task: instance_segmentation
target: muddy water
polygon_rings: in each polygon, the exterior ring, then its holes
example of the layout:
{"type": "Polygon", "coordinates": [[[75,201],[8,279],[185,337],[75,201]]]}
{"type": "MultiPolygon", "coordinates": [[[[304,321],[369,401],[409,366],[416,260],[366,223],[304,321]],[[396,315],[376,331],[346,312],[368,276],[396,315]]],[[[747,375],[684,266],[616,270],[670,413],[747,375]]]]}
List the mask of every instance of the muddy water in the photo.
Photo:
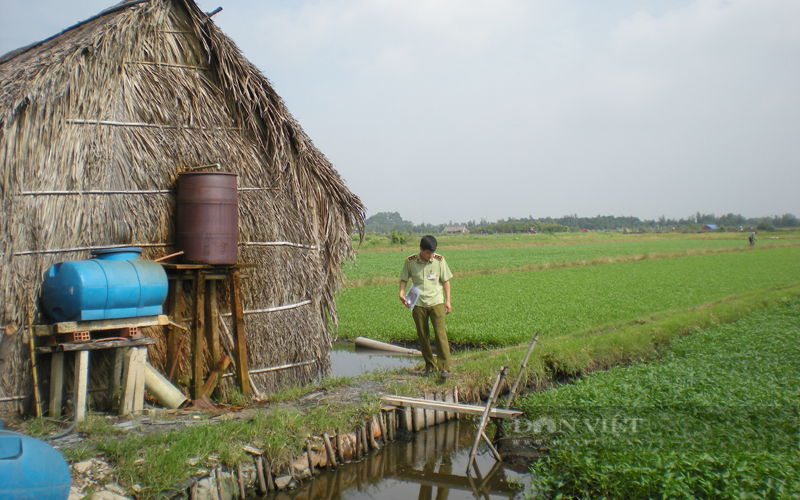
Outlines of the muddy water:
{"type": "Polygon", "coordinates": [[[335,342],[332,347],[330,354],[331,358],[331,376],[339,376],[354,377],[362,374],[381,369],[410,368],[422,361],[422,357],[416,357],[400,355],[390,355],[385,351],[356,348],[352,342],[335,342]]]}
{"type": "Polygon", "coordinates": [[[415,498],[435,500],[488,499],[525,499],[525,491],[530,491],[530,473],[499,463],[481,446],[470,478],[465,473],[468,457],[475,431],[474,423],[454,420],[407,436],[409,441],[397,440],[366,456],[361,461],[345,464],[335,471],[318,472],[314,479],[304,481],[297,489],[271,494],[263,498],[270,500],[297,500],[330,499],[353,500],[371,499],[382,500],[415,498]]]}

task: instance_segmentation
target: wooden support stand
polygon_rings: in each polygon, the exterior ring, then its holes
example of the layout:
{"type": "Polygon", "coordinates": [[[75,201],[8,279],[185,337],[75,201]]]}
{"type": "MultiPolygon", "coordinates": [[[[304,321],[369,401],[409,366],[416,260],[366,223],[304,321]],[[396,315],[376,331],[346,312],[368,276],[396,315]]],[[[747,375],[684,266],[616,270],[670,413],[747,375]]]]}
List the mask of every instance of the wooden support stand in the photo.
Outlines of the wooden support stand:
{"type": "Polygon", "coordinates": [[[73,385],[76,421],[83,421],[86,415],[90,365],[89,360],[90,351],[110,349],[116,350],[111,382],[108,388],[113,408],[117,408],[120,415],[125,415],[143,410],[144,394],[144,373],[147,356],[147,346],[156,343],[151,337],[134,340],[114,340],[84,343],[62,344],[51,347],[39,347],[38,352],[52,355],[50,379],[50,416],[56,418],[60,417],[63,404],[64,355],[68,352],[74,352],[74,381],[73,385]]]}
{"type": "MultiPolygon", "coordinates": [[[[163,264],[170,280],[169,305],[169,315],[178,321],[181,315],[179,298],[183,291],[185,281],[192,281],[194,285],[193,296],[194,300],[190,313],[192,323],[190,331],[191,367],[190,390],[193,400],[203,397],[206,384],[206,366],[215,367],[219,366],[223,358],[223,345],[220,339],[219,325],[220,321],[217,294],[217,282],[225,280],[229,285],[233,340],[233,350],[230,354],[235,365],[235,374],[236,382],[243,395],[250,397],[251,391],[249,380],[244,318],[241,291],[240,269],[249,265],[217,266],[198,264],[163,264]],[[208,360],[204,354],[207,350],[208,360]]],[[[168,364],[178,363],[181,330],[173,325],[169,325],[167,333],[167,356],[168,364]]]]}

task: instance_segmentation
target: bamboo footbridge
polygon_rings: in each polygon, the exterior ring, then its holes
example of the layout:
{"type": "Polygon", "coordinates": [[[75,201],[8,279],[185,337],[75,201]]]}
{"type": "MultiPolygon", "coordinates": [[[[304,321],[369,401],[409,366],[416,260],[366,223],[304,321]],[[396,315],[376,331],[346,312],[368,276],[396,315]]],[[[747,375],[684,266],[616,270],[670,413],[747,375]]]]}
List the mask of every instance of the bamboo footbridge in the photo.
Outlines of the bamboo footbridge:
{"type": "MultiPolygon", "coordinates": [[[[481,416],[485,412],[486,408],[482,406],[433,400],[398,396],[384,396],[380,399],[389,405],[402,408],[420,409],[437,412],[437,411],[462,415],[468,415],[481,416]]],[[[494,408],[490,408],[488,418],[513,419],[520,416],[524,413],[519,410],[513,410],[494,408]]]]}
{"type": "Polygon", "coordinates": [[[485,406],[459,404],[457,388],[453,391],[451,400],[447,401],[423,399],[398,396],[384,396],[380,399],[393,407],[403,408],[407,429],[416,431],[421,428],[418,422],[421,411],[426,428],[429,421],[427,412],[434,414],[433,423],[440,423],[440,415],[443,421],[453,417],[458,418],[462,415],[481,415],[466,470],[468,476],[474,464],[474,460],[481,440],[485,442],[497,461],[502,461],[501,457],[491,440],[485,433],[485,428],[490,418],[503,419],[514,419],[523,415],[522,411],[509,409],[511,403],[515,396],[531,353],[537,342],[539,334],[537,331],[524,357],[519,371],[506,400],[505,409],[493,408],[499,394],[499,389],[507,371],[507,367],[501,366],[494,382],[485,406]]]}

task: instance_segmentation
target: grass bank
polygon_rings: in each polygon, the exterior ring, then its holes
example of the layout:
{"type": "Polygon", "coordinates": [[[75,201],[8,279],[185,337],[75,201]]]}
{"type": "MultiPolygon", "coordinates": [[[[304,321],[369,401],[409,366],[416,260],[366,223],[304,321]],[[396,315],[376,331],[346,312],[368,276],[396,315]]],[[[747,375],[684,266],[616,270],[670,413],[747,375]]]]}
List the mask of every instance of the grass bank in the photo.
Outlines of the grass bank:
{"type": "Polygon", "coordinates": [[[800,381],[796,360],[800,359],[800,300],[796,295],[772,301],[774,307],[757,311],[737,322],[703,329],[690,336],[674,340],[658,362],[598,373],[557,389],[527,396],[521,404],[532,424],[529,429],[549,452],[548,457],[533,466],[538,489],[561,498],[796,498],[800,493],[800,449],[798,445],[798,408],[800,381]]]}

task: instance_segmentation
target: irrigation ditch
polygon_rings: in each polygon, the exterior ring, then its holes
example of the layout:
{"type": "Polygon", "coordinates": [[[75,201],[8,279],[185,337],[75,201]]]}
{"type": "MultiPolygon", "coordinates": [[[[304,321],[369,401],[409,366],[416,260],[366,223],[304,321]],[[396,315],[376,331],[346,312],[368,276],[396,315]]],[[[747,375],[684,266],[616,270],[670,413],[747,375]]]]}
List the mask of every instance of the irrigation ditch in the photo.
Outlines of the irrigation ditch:
{"type": "MultiPolygon", "coordinates": [[[[472,473],[465,473],[468,453],[476,431],[474,423],[453,412],[419,408],[402,408],[384,404],[378,414],[365,419],[360,427],[352,431],[306,437],[306,452],[286,463],[271,463],[262,450],[254,446],[243,447],[251,459],[232,470],[215,467],[186,480],[164,495],[168,498],[210,499],[227,500],[251,498],[284,499],[320,499],[339,498],[341,494],[351,490],[350,498],[367,488],[371,490],[368,498],[396,498],[418,494],[428,498],[437,489],[437,498],[464,499],[478,496],[484,498],[517,498],[530,483],[529,463],[519,461],[520,455],[510,441],[500,451],[513,458],[514,464],[496,461],[490,454],[477,455],[472,473]]],[[[424,400],[458,403],[458,393],[456,389],[442,393],[425,394],[424,400]]]]}

